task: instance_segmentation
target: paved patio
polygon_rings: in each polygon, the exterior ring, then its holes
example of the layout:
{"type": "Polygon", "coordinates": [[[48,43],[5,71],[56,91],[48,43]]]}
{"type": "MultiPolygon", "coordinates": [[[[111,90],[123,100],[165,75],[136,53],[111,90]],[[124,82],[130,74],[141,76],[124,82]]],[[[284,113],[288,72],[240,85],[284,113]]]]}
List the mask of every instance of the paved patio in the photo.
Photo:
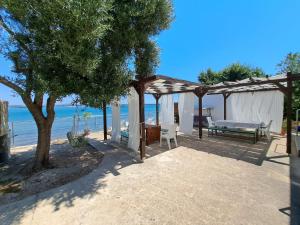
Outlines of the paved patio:
{"type": "Polygon", "coordinates": [[[296,157],[288,157],[285,153],[285,140],[281,138],[275,138],[270,146],[265,140],[254,145],[249,142],[219,137],[199,140],[195,137],[178,137],[180,147],[170,150],[166,150],[166,146],[159,148],[158,143],[147,148],[147,158],[143,164],[126,151],[95,140],[99,136],[93,136],[92,143],[104,151],[105,155],[102,165],[90,174],[78,180],[58,188],[30,197],[18,202],[0,207],[0,224],[40,224],[102,224],[106,225],[113,224],[181,224],[261,224],[265,225],[288,224],[299,224],[300,159],[296,157]]]}

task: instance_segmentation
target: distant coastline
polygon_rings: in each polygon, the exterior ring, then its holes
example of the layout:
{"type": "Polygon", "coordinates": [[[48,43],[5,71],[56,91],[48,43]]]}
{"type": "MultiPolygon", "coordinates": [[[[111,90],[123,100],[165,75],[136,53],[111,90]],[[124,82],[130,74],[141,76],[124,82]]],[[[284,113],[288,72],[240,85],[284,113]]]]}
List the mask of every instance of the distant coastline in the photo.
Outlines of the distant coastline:
{"type": "MultiPolygon", "coordinates": [[[[103,131],[103,113],[101,109],[94,108],[83,106],[76,106],[69,104],[63,104],[61,105],[57,105],[55,110],[56,114],[52,130],[52,140],[63,138],[66,138],[66,133],[72,129],[74,119],[74,115],[82,116],[86,112],[90,112],[92,117],[86,122],[81,116],[79,127],[79,132],[83,131],[87,122],[89,129],[94,132],[103,131]]],[[[10,105],[8,109],[9,111],[9,121],[10,127],[12,131],[13,142],[14,146],[19,146],[36,144],[37,140],[37,134],[36,125],[33,119],[31,114],[25,106],[19,105],[10,105]]],[[[155,104],[145,104],[145,115],[146,119],[155,120],[156,114],[155,112],[156,108],[155,104]]],[[[121,121],[128,121],[128,104],[121,104],[120,113],[121,121]]],[[[112,123],[112,111],[111,107],[107,107],[107,119],[108,127],[110,127],[112,123]]]]}

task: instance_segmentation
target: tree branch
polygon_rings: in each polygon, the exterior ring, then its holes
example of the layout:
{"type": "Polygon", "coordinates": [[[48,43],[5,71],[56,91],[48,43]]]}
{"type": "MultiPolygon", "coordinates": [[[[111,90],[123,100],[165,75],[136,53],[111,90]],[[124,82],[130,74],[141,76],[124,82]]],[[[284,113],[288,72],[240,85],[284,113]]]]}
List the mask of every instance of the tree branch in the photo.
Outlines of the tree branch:
{"type": "Polygon", "coordinates": [[[56,102],[56,97],[52,95],[50,95],[47,100],[46,108],[47,114],[47,118],[51,121],[53,121],[55,116],[54,106],[56,102]]]}
{"type": "Polygon", "coordinates": [[[18,38],[15,32],[10,29],[8,25],[4,22],[4,20],[0,14],[0,26],[2,26],[10,36],[14,38],[14,40],[16,40],[25,51],[30,55],[31,50],[30,52],[30,50],[25,43],[18,38]]]}
{"type": "Polygon", "coordinates": [[[43,94],[37,93],[36,93],[34,97],[34,104],[36,104],[40,110],[42,110],[43,102],[43,94]]]}
{"type": "Polygon", "coordinates": [[[16,84],[9,80],[5,77],[0,75],[0,83],[1,83],[6,86],[12,89],[18,93],[18,94],[22,96],[23,94],[24,96],[25,91],[20,87],[16,84]]]}

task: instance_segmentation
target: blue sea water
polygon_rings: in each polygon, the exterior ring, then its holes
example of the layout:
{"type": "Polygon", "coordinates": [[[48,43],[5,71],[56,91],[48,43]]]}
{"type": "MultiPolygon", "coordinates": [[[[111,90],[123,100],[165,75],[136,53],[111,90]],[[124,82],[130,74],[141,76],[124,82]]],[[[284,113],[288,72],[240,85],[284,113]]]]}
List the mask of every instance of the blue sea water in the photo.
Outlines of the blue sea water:
{"type": "MultiPolygon", "coordinates": [[[[102,110],[83,106],[61,106],[57,105],[55,109],[56,114],[55,119],[52,130],[52,140],[62,138],[66,138],[66,133],[72,129],[74,115],[80,114],[80,119],[79,125],[79,132],[83,130],[87,125],[90,130],[95,131],[103,131],[103,114],[102,110]],[[82,115],[86,112],[91,112],[91,117],[86,121],[83,120],[82,115]]],[[[37,140],[37,129],[34,121],[32,116],[26,107],[14,106],[9,106],[9,118],[10,126],[12,133],[12,142],[13,146],[20,146],[27,145],[36,144],[37,140]]],[[[154,121],[156,116],[155,109],[155,105],[151,104],[145,104],[145,114],[146,120],[150,119],[154,121]]],[[[128,105],[122,105],[120,110],[121,120],[128,121],[128,105]]],[[[108,127],[110,127],[112,123],[112,114],[111,107],[107,106],[107,119],[108,127]]]]}

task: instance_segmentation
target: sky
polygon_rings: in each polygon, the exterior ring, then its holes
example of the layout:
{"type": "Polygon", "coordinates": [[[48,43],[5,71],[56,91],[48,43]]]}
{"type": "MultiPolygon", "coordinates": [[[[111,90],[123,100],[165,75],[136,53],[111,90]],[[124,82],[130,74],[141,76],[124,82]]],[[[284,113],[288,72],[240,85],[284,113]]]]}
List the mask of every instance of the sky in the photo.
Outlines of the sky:
{"type": "MultiPolygon", "coordinates": [[[[197,81],[198,74],[202,71],[210,68],[214,70],[219,70],[232,63],[238,62],[255,67],[260,67],[267,73],[271,75],[276,74],[277,70],[276,65],[290,52],[300,52],[300,21],[299,17],[300,5],[300,0],[205,0],[173,0],[175,18],[169,29],[163,32],[155,38],[161,50],[160,55],[160,64],[157,70],[157,74],[161,74],[192,81],[197,81]]],[[[11,92],[11,90],[0,84],[0,99],[9,101],[11,105],[23,105],[22,100],[11,92]]],[[[0,57],[0,75],[9,74],[11,64],[2,57],[0,57]]],[[[155,103],[154,99],[150,96],[146,96],[146,103],[155,103]]],[[[66,97],[60,104],[65,104],[70,103],[71,99],[66,97]]]]}

